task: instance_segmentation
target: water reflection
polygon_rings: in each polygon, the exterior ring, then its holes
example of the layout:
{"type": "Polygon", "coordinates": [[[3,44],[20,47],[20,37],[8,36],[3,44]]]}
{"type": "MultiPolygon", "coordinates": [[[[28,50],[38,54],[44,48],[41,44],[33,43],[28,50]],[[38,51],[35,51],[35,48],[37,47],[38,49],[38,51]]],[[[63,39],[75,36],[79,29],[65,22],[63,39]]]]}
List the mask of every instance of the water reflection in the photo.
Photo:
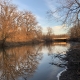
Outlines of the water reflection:
{"type": "Polygon", "coordinates": [[[18,47],[5,50],[4,48],[2,52],[1,50],[0,57],[0,80],[19,80],[20,78],[24,78],[20,80],[27,80],[27,77],[32,76],[35,71],[39,63],[38,64],[39,60],[43,59],[42,58],[42,54],[37,52],[40,50],[40,47],[34,48],[34,46],[26,46],[22,47],[18,47]]]}
{"type": "Polygon", "coordinates": [[[67,62],[67,61],[63,59],[66,57],[66,53],[69,49],[70,48],[70,44],[65,42],[60,42],[62,43],[58,42],[55,42],[57,43],[53,43],[52,45],[47,46],[49,52],[48,53],[49,57],[50,55],[52,60],[50,63],[51,65],[55,65],[59,67],[65,67],[67,62]]]}
{"type": "Polygon", "coordinates": [[[63,65],[59,65],[62,63],[66,64],[64,63],[66,63],[63,59],[62,61],[62,57],[64,58],[66,55],[66,50],[67,52],[70,47],[70,44],[68,43],[52,43],[54,44],[50,44],[46,45],[42,44],[34,46],[26,46],[18,47],[7,49],[2,49],[0,52],[0,80],[57,80],[57,74],[64,69],[63,65]]]}

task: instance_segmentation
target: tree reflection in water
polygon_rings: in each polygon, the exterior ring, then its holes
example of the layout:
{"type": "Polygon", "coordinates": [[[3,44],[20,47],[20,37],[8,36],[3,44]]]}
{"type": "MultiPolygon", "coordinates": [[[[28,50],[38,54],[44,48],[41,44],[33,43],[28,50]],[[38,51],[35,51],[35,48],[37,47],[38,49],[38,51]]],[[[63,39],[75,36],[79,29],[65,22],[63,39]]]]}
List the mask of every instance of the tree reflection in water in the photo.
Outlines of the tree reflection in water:
{"type": "Polygon", "coordinates": [[[56,65],[56,66],[64,68],[66,66],[67,62],[65,59],[66,55],[66,53],[69,49],[70,48],[70,44],[65,42],[55,42],[55,43],[48,45],[47,45],[49,53],[48,54],[50,57],[51,55],[52,61],[49,63],[52,65],[56,65]],[[52,46],[53,46],[53,47],[52,48],[52,46]]]}
{"type": "Polygon", "coordinates": [[[68,43],[52,43],[54,44],[42,45],[43,44],[36,46],[29,46],[17,47],[9,49],[3,49],[3,51],[0,51],[0,80],[38,80],[36,79],[41,80],[53,80],[53,79],[57,80],[57,78],[55,77],[57,74],[58,73],[66,67],[67,67],[66,71],[62,71],[58,77],[59,80],[79,80],[80,78],[80,50],[79,46],[73,47],[75,46],[71,46],[71,49],[70,46],[68,43]],[[57,70],[55,72],[57,73],[54,73],[53,69],[57,70]],[[52,66],[54,67],[51,67],[47,69],[48,66],[52,66]],[[40,59],[41,61],[40,65],[39,66],[40,59]],[[45,72],[47,73],[43,75],[44,72],[45,72]],[[41,53],[45,53],[44,55],[41,53]],[[56,67],[57,65],[59,67],[56,67]],[[62,68],[61,69],[61,70],[58,69],[62,68]],[[67,50],[67,55],[66,53],[67,50]],[[70,47],[70,51],[69,49],[70,47]],[[54,66],[55,64],[56,66],[54,66]],[[37,76],[38,74],[38,78],[37,76]],[[48,74],[48,78],[47,76],[48,74]],[[77,47],[79,48],[76,48],[77,47]],[[35,77],[32,77],[33,76],[35,77]]]}
{"type": "Polygon", "coordinates": [[[39,60],[43,59],[42,58],[42,53],[40,53],[41,45],[39,47],[29,46],[19,47],[8,49],[2,49],[4,50],[0,52],[0,80],[16,80],[20,79],[23,80],[27,80],[28,77],[32,76],[36,69],[39,63],[39,60]]]}
{"type": "Polygon", "coordinates": [[[77,43],[73,45],[73,43],[70,48],[68,44],[56,43],[52,44],[54,45],[53,48],[51,43],[51,45],[47,45],[49,52],[49,56],[53,57],[52,58],[52,61],[50,63],[51,65],[55,65],[62,68],[66,68],[66,69],[60,72],[57,77],[58,77],[58,80],[80,80],[80,43],[77,43]],[[66,48],[65,45],[66,46],[68,46],[67,50],[66,48]],[[63,47],[62,48],[62,49],[59,48],[63,47]]]}

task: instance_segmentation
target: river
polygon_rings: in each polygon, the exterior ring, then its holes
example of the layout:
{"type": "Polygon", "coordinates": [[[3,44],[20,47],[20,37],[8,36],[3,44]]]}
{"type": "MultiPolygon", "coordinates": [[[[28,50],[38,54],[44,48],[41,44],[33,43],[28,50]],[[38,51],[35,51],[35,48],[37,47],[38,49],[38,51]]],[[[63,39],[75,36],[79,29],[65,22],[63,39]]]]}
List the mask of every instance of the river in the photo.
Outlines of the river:
{"type": "Polygon", "coordinates": [[[66,57],[66,53],[68,50],[69,52],[70,46],[71,48],[70,43],[62,42],[63,43],[56,42],[58,43],[46,44],[48,45],[44,44],[34,45],[30,46],[32,45],[18,47],[14,47],[5,49],[1,49],[0,52],[0,80],[59,80],[59,77],[62,71],[64,71],[66,68],[65,63],[66,65],[67,61],[61,59],[65,57],[66,57]]]}

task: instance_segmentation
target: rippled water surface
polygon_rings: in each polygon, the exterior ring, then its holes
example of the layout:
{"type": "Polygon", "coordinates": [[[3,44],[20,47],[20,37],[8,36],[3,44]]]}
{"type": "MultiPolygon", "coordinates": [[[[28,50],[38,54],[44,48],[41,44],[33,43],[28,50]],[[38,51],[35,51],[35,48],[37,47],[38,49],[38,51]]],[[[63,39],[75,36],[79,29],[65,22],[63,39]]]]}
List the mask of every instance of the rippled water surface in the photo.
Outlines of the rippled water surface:
{"type": "Polygon", "coordinates": [[[68,51],[70,47],[70,44],[68,43],[62,42],[64,43],[55,43],[46,45],[42,44],[34,46],[27,46],[17,47],[5,49],[1,49],[0,52],[0,80],[58,80],[60,75],[60,72],[64,70],[65,68],[65,66],[64,65],[60,65],[61,63],[63,64],[67,63],[63,60],[61,60],[61,57],[65,57],[66,55],[66,51],[68,51]]]}

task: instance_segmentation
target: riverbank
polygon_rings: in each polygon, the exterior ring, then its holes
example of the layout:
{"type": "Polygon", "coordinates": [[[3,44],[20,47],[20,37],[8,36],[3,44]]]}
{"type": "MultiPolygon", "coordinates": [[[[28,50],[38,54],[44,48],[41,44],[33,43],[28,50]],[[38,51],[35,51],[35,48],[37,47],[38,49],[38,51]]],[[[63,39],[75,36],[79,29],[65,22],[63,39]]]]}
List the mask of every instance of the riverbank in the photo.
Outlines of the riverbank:
{"type": "Polygon", "coordinates": [[[80,38],[70,38],[69,41],[76,42],[80,42],[80,38]]]}
{"type": "MultiPolygon", "coordinates": [[[[5,42],[5,44],[3,46],[2,43],[4,41],[0,41],[0,48],[5,47],[14,47],[26,45],[34,45],[42,43],[47,44],[51,44],[57,42],[71,42],[69,43],[74,42],[74,40],[67,40],[65,39],[61,40],[57,39],[59,40],[55,39],[57,40],[50,40],[52,41],[48,40],[47,41],[43,40],[34,40],[23,42],[25,41],[21,42],[5,42]]],[[[75,41],[77,42],[78,42],[80,41],[75,41]]]]}
{"type": "Polygon", "coordinates": [[[5,47],[14,47],[26,45],[34,45],[42,43],[42,41],[41,41],[35,40],[37,41],[33,41],[21,42],[5,42],[4,46],[2,46],[2,42],[0,40],[0,48],[5,47]]]}
{"type": "Polygon", "coordinates": [[[73,48],[69,51],[68,51],[65,59],[67,62],[67,66],[65,67],[67,67],[66,71],[62,72],[59,78],[59,80],[77,80],[75,79],[80,80],[80,44],[79,46],[71,47],[73,48]]]}

